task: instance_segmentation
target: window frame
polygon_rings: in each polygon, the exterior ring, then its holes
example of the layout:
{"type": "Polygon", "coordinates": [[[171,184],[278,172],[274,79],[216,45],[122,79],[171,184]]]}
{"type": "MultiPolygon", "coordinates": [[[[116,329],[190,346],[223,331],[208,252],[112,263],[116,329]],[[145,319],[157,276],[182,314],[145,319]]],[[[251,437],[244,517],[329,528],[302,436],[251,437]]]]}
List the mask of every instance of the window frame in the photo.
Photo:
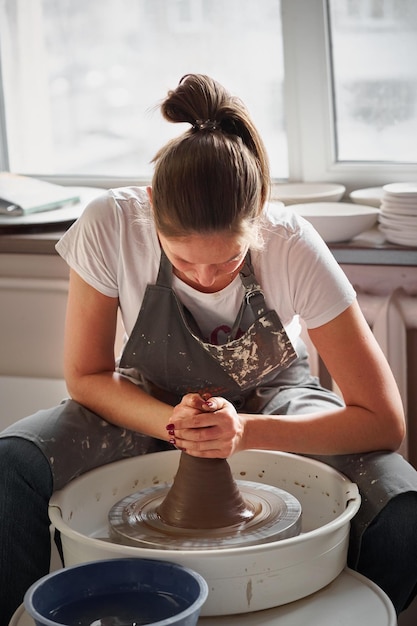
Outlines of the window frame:
{"type": "MultiPolygon", "coordinates": [[[[8,171],[9,169],[8,147],[7,140],[6,126],[5,115],[5,106],[4,101],[3,90],[4,89],[0,88],[0,171],[8,171]]],[[[0,53],[0,86],[2,85],[3,81],[1,58],[1,51],[0,53]]]]}

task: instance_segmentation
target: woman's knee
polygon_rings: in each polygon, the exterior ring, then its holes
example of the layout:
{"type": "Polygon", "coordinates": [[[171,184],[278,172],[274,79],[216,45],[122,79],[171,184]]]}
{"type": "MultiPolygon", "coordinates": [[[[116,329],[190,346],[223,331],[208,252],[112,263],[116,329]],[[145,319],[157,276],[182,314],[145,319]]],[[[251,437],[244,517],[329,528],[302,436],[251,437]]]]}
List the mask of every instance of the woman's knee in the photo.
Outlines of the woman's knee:
{"type": "Polygon", "coordinates": [[[363,534],[357,570],[378,584],[390,597],[398,613],[406,608],[415,597],[417,588],[417,492],[409,491],[393,497],[363,534]]]}
{"type": "Polygon", "coordinates": [[[380,512],[372,523],[364,533],[362,540],[362,544],[369,544],[369,546],[375,546],[375,550],[383,549],[388,559],[389,555],[394,559],[398,558],[402,559],[406,556],[415,562],[417,574],[417,492],[410,491],[398,495],[392,498],[380,512]]]}
{"type": "Polygon", "coordinates": [[[32,442],[19,437],[6,437],[0,439],[0,479],[2,487],[1,493],[11,493],[16,488],[25,490],[30,489],[35,491],[45,499],[49,499],[52,494],[53,481],[49,463],[41,450],[32,442]]]}

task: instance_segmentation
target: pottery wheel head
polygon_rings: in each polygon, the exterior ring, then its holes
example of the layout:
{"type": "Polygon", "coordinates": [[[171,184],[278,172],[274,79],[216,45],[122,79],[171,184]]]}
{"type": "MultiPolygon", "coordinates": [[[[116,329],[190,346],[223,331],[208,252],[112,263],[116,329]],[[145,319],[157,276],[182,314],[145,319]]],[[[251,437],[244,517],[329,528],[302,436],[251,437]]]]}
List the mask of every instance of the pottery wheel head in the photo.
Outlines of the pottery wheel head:
{"type": "Polygon", "coordinates": [[[297,535],[301,532],[301,506],[298,500],[287,492],[272,486],[246,481],[237,481],[238,487],[244,499],[256,513],[246,521],[219,528],[184,528],[167,524],[158,514],[158,509],[169,491],[171,486],[150,488],[133,494],[116,503],[109,512],[109,519],[112,542],[156,549],[186,550],[211,549],[221,549],[273,542],[297,535]]]}

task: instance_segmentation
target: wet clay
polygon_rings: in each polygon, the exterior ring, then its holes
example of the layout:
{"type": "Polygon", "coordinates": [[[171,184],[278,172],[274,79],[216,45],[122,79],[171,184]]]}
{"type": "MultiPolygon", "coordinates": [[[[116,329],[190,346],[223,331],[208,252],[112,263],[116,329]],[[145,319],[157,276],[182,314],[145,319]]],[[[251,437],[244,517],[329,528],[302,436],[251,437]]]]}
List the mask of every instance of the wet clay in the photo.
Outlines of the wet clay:
{"type": "Polygon", "coordinates": [[[157,514],[166,524],[180,528],[201,529],[222,528],[246,522],[254,517],[255,512],[252,506],[245,502],[233,477],[227,459],[211,459],[194,457],[182,452],[180,458],[179,467],[172,486],[165,498],[157,510],[157,514]]]}

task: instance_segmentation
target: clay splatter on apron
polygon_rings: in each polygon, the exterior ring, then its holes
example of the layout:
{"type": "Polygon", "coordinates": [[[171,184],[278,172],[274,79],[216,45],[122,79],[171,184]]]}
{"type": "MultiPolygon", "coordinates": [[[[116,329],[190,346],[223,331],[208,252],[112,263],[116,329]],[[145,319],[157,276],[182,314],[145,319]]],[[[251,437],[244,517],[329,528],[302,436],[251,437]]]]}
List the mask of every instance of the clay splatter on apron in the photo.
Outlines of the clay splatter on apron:
{"type": "Polygon", "coordinates": [[[297,356],[295,350],[275,313],[271,311],[259,319],[238,339],[219,346],[204,342],[194,335],[195,340],[199,342],[206,352],[220,364],[222,368],[239,386],[243,391],[253,386],[254,382],[261,383],[270,374],[288,367],[297,356]]]}

